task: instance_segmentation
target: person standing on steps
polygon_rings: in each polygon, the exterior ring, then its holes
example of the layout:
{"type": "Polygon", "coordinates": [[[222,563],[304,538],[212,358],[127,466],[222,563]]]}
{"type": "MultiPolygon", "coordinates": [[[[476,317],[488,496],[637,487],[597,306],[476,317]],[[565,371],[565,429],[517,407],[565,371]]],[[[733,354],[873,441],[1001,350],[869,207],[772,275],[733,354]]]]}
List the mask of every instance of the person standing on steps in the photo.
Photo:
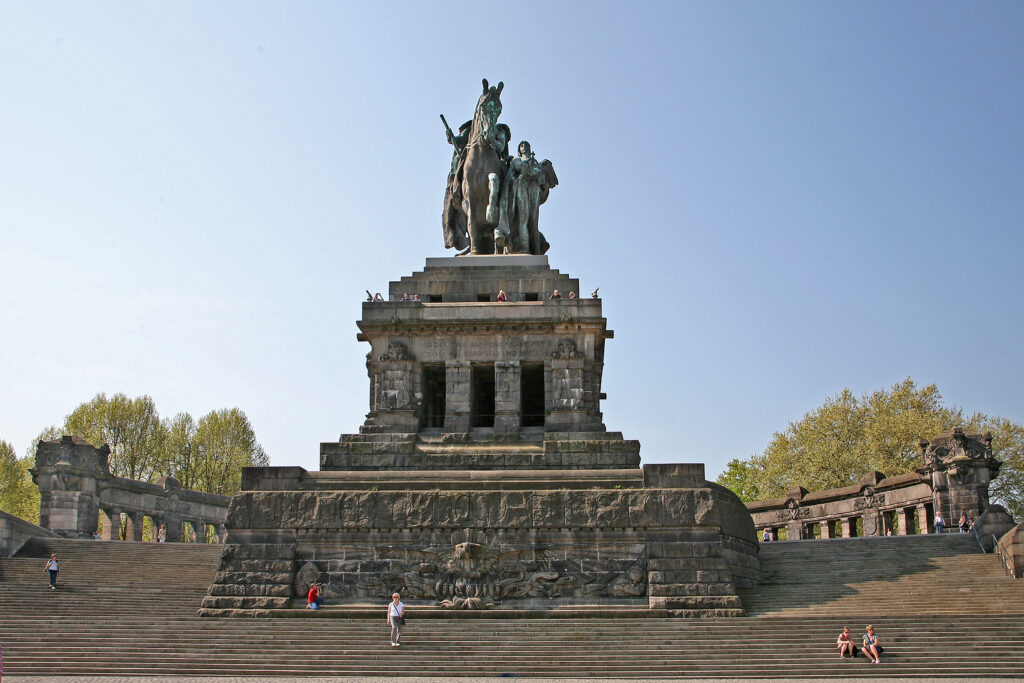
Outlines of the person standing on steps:
{"type": "Polygon", "coordinates": [[[161,524],[158,531],[157,538],[157,542],[162,543],[166,543],[167,533],[166,524],[161,524]]]}
{"type": "Polygon", "coordinates": [[[391,629],[391,643],[392,647],[399,647],[402,628],[404,625],[404,612],[405,606],[400,600],[400,596],[397,592],[392,595],[392,602],[388,604],[387,613],[387,622],[391,629]]]}
{"type": "Polygon", "coordinates": [[[863,650],[873,664],[880,664],[880,655],[882,649],[878,642],[878,638],[871,624],[866,627],[866,632],[863,636],[863,650]]]}
{"type": "Polygon", "coordinates": [[[56,582],[59,569],[59,563],[55,554],[51,554],[50,558],[46,564],[45,569],[49,574],[50,590],[56,590],[56,582]]]}
{"type": "Polygon", "coordinates": [[[935,533],[939,534],[943,533],[944,529],[944,521],[939,511],[936,511],[934,522],[935,533]]]}

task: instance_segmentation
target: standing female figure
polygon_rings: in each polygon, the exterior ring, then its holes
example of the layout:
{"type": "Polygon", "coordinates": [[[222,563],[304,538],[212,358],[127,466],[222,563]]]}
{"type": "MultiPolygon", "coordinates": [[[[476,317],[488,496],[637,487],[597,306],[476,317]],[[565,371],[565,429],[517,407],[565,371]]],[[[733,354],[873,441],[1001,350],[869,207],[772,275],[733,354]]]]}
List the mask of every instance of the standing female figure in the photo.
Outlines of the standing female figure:
{"type": "Polygon", "coordinates": [[[391,629],[391,643],[392,647],[399,647],[402,628],[404,625],[404,612],[405,606],[400,600],[400,596],[397,592],[392,595],[392,601],[387,608],[387,622],[391,629]]]}

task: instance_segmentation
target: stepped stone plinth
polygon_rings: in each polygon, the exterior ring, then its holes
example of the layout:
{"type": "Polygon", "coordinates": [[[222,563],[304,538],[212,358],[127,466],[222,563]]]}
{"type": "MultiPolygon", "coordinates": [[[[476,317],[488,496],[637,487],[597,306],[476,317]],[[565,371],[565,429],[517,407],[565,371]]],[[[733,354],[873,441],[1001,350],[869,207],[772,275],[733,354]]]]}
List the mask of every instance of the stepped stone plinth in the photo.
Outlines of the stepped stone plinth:
{"type": "Polygon", "coordinates": [[[328,605],[356,607],[381,602],[397,591],[411,604],[454,610],[514,609],[535,612],[588,608],[664,610],[673,615],[740,615],[737,587],[754,585],[760,576],[753,520],[735,494],[706,480],[703,464],[640,464],[640,443],[606,429],[600,405],[606,340],[612,338],[598,298],[576,298],[579,282],[548,267],[546,255],[429,258],[425,270],[390,284],[390,301],[364,303],[358,339],[369,343],[370,410],[359,432],[321,445],[321,472],[295,467],[248,468],[243,475],[243,490],[231,500],[227,522],[229,546],[200,614],[208,615],[248,614],[302,607],[309,582],[323,582],[328,605]]]}

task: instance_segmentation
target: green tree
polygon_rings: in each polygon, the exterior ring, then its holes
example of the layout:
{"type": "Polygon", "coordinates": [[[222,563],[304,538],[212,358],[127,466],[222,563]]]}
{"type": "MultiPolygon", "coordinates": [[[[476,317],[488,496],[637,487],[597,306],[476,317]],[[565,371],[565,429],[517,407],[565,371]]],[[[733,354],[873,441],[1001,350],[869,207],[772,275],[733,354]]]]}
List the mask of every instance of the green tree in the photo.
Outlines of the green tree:
{"type": "Polygon", "coordinates": [[[35,524],[39,524],[40,494],[32,479],[29,471],[34,462],[32,458],[18,458],[14,448],[8,441],[0,441],[0,510],[35,524]]]}
{"type": "Polygon", "coordinates": [[[97,447],[106,443],[111,449],[109,460],[111,473],[117,476],[145,481],[149,481],[161,475],[167,468],[163,459],[166,428],[160,419],[153,399],[147,395],[131,399],[121,392],[108,399],[104,393],[100,393],[90,401],[80,405],[65,419],[64,432],[81,436],[97,447]]]}
{"type": "Polygon", "coordinates": [[[237,492],[241,486],[241,468],[247,466],[261,466],[269,464],[269,458],[257,440],[249,420],[243,411],[237,408],[212,411],[198,420],[192,442],[196,488],[203,491],[227,495],[237,492]]]}
{"type": "Polygon", "coordinates": [[[749,460],[734,459],[728,462],[726,469],[717,478],[717,483],[728,488],[738,495],[743,502],[748,502],[762,499],[754,473],[755,466],[752,462],[756,457],[749,460]]]}
{"type": "Polygon", "coordinates": [[[196,463],[196,423],[188,412],[177,413],[172,419],[165,421],[166,436],[165,443],[165,460],[167,467],[167,472],[176,478],[185,489],[199,490],[199,478],[196,463]]]}
{"type": "Polygon", "coordinates": [[[1003,418],[992,418],[979,413],[965,417],[961,409],[944,405],[939,390],[934,384],[920,387],[910,377],[886,390],[880,390],[857,397],[847,388],[773,436],[764,452],[749,459],[731,461],[717,481],[731,489],[745,500],[781,497],[796,484],[813,491],[856,484],[867,471],[878,470],[888,475],[905,473],[920,465],[918,440],[931,438],[956,426],[977,432],[992,431],[994,456],[1005,463],[990,490],[992,499],[1003,504],[1017,517],[1024,513],[1024,427],[1003,418]]]}

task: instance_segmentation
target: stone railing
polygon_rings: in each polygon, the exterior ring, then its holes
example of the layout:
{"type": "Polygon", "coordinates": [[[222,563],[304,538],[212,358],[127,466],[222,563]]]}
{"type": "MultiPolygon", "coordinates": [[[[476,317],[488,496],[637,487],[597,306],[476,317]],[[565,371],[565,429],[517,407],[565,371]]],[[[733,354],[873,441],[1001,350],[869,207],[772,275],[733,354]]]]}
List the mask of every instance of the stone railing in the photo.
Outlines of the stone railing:
{"type": "Polygon", "coordinates": [[[38,526],[13,515],[0,511],[0,557],[9,557],[19,550],[24,543],[33,536],[55,536],[52,531],[38,526]]]}
{"type": "Polygon", "coordinates": [[[224,522],[230,497],[183,489],[176,479],[167,476],[156,484],[116,477],[109,472],[107,445],[98,448],[75,436],[65,436],[59,440],[39,442],[32,475],[41,492],[40,524],[64,537],[90,538],[99,527],[99,512],[105,515],[102,533],[103,540],[120,540],[124,513],[124,540],[142,541],[145,517],[151,518],[154,539],[161,524],[166,527],[166,541],[180,541],[188,535],[193,542],[223,542],[225,535],[224,522]]]}
{"type": "Polygon", "coordinates": [[[989,507],[989,482],[997,475],[1000,463],[992,457],[991,434],[967,434],[958,428],[927,441],[920,441],[922,466],[913,472],[891,477],[878,472],[869,472],[857,485],[814,492],[796,486],[783,497],[747,503],[760,539],[767,532],[771,540],[778,540],[784,528],[786,540],[895,534],[934,533],[934,513],[940,512],[947,528],[955,527],[962,513],[973,521],[989,507]]]}

